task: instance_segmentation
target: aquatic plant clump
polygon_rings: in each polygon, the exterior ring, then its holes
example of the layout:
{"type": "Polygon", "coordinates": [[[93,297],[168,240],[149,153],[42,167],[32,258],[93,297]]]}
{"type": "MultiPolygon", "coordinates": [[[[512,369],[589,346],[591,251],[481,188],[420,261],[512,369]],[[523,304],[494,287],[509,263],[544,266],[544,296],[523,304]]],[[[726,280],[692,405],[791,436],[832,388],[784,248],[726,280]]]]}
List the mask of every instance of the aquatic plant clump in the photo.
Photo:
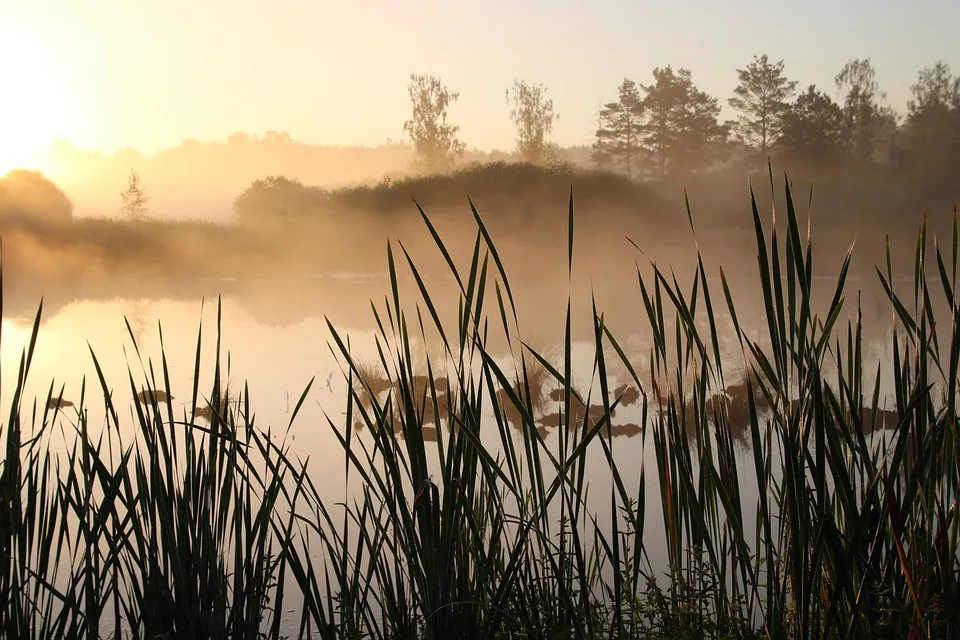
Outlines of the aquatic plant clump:
{"type": "MultiPolygon", "coordinates": [[[[102,434],[86,422],[83,396],[73,408],[51,384],[42,412],[26,408],[22,395],[39,329],[40,310],[14,388],[0,477],[0,627],[4,637],[403,638],[684,638],[959,637],[957,505],[960,479],[956,418],[960,335],[957,322],[958,217],[954,211],[951,239],[929,250],[925,220],[917,237],[912,300],[895,293],[892,256],[876,271],[897,323],[890,342],[892,393],[883,394],[878,363],[866,361],[861,343],[862,320],[846,289],[852,247],[839,267],[828,307],[815,310],[811,226],[804,235],[786,178],[786,232],[765,228],[752,189],[750,198],[766,327],[761,344],[744,331],[725,275],[712,285],[700,254],[688,288],[658,266],[636,276],[652,341],[645,372],[629,357],[593,303],[593,378],[574,385],[569,293],[562,353],[554,359],[523,342],[510,281],[481,213],[469,202],[477,236],[464,270],[422,208],[418,211],[459,292],[454,323],[448,323],[406,247],[386,248],[391,288],[373,311],[378,329],[375,360],[356,356],[347,336],[327,322],[346,383],[346,415],[327,415],[327,426],[342,447],[346,493],[342,501],[324,500],[318,468],[294,459],[289,444],[255,424],[249,393],[231,394],[221,381],[219,331],[212,393],[201,394],[199,336],[192,394],[181,416],[164,400],[172,397],[165,355],[158,380],[151,364],[142,367],[142,384],[129,375],[135,436],[125,442],[108,383],[96,365],[108,417],[102,434]],[[654,465],[619,458],[616,435],[630,426],[654,465]],[[68,411],[75,431],[66,455],[53,453],[50,438],[68,411]],[[729,313],[741,362],[734,362],[721,350],[720,313],[729,313]],[[422,358],[414,351],[429,338],[442,341],[443,356],[422,358]],[[412,276],[418,296],[400,296],[401,270],[412,276]],[[642,417],[628,426],[615,417],[628,406],[642,417]],[[513,356],[498,359],[490,346],[496,337],[513,356]],[[588,461],[599,455],[605,474],[588,475],[588,461]],[[756,501],[747,501],[742,486],[757,483],[756,501]],[[611,385],[613,368],[627,373],[611,385]]],[[[574,273],[574,197],[568,203],[567,275],[574,273]]],[[[694,218],[688,202],[686,219],[696,241],[694,218]]]]}

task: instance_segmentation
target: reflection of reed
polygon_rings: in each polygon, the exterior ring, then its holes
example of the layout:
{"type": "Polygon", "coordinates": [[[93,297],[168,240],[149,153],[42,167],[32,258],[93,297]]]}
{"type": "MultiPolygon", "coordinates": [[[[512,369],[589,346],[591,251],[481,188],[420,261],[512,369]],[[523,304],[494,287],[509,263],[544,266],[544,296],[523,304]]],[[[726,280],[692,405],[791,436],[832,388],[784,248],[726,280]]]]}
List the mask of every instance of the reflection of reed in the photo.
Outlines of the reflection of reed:
{"type": "Polygon", "coordinates": [[[52,410],[61,410],[66,408],[70,408],[75,406],[73,402],[59,397],[50,397],[47,402],[47,409],[52,410]]]}
{"type": "MultiPolygon", "coordinates": [[[[494,395],[496,402],[496,410],[505,421],[510,424],[516,429],[522,428],[523,415],[506,390],[500,389],[494,395]]],[[[519,388],[517,383],[512,384],[512,393],[523,402],[523,393],[519,388]]],[[[535,403],[531,403],[533,409],[536,410],[535,403]]]]}
{"type": "MultiPolygon", "coordinates": [[[[572,427],[580,426],[586,418],[590,426],[593,426],[601,420],[606,414],[604,407],[599,405],[591,405],[585,413],[583,404],[572,399],[569,420],[572,427]]],[[[563,411],[558,411],[541,417],[538,422],[542,424],[553,428],[558,427],[564,422],[564,415],[563,411]]],[[[610,413],[610,418],[615,417],[616,411],[612,409],[610,413]]]]}
{"type": "Polygon", "coordinates": [[[640,393],[638,389],[627,384],[622,384],[614,390],[614,398],[620,398],[620,404],[623,406],[631,406],[637,402],[640,397],[640,393]]]}
{"type": "MultiPolygon", "coordinates": [[[[691,438],[696,437],[698,429],[698,415],[702,415],[715,424],[726,426],[735,440],[744,445],[751,445],[751,435],[750,392],[745,375],[742,381],[728,385],[724,392],[707,398],[698,412],[693,400],[686,402],[681,413],[677,417],[685,426],[686,435],[691,438]]],[[[897,412],[878,408],[875,413],[869,408],[864,407],[860,412],[859,422],[865,434],[892,429],[898,424],[899,418],[897,412]]],[[[754,408],[759,419],[764,414],[771,416],[774,410],[753,374],[749,374],[753,391],[754,408]]],[[[810,405],[795,397],[775,411],[785,411],[784,419],[789,420],[799,412],[807,411],[810,405]]],[[[855,428],[856,422],[849,410],[838,420],[833,414],[825,417],[835,429],[839,423],[847,426],[848,430],[855,428]]],[[[663,411],[669,410],[671,401],[676,405],[676,397],[672,395],[660,405],[663,411]]],[[[812,420],[813,416],[801,416],[801,420],[812,420]]]]}
{"type": "MultiPolygon", "coordinates": [[[[428,397],[422,420],[424,424],[436,424],[440,421],[446,420],[450,416],[449,405],[450,399],[447,393],[443,398],[438,397],[436,409],[435,412],[432,400],[428,397]]],[[[438,396],[441,394],[438,390],[438,396]]]]}
{"type": "MultiPolygon", "coordinates": [[[[455,407],[456,396],[447,377],[434,377],[418,374],[401,381],[392,381],[372,367],[357,365],[363,379],[354,378],[355,401],[360,405],[355,412],[354,429],[361,430],[367,427],[362,413],[373,416],[374,400],[386,414],[380,423],[390,425],[397,436],[404,437],[404,426],[419,425],[424,441],[436,442],[441,424],[449,432],[451,424],[451,407],[455,407]],[[406,416],[405,397],[412,398],[414,415],[406,416]]],[[[540,371],[528,366],[527,386],[513,381],[510,392],[500,387],[493,395],[494,411],[517,432],[534,427],[543,439],[566,423],[572,429],[596,427],[607,416],[601,403],[585,407],[580,395],[571,389],[569,416],[564,416],[565,388],[545,389],[551,379],[545,370],[540,371]],[[525,427],[531,417],[532,423],[525,427]]],[[[690,399],[680,407],[677,396],[670,391],[663,397],[655,386],[654,397],[659,397],[660,414],[674,410],[687,438],[696,438],[700,418],[730,430],[732,438],[746,447],[750,445],[750,407],[747,376],[730,384],[721,392],[708,397],[699,408],[690,399]]],[[[599,433],[600,437],[633,438],[642,433],[644,426],[633,422],[616,423],[616,408],[612,408],[609,416],[599,433]]],[[[647,399],[647,394],[632,384],[621,384],[612,391],[609,404],[627,408],[647,399]]],[[[866,432],[893,428],[899,419],[894,411],[878,410],[875,422],[869,408],[861,412],[861,424],[866,432]]],[[[753,401],[758,417],[770,413],[771,406],[756,380],[752,377],[753,401]]],[[[785,409],[792,414],[802,408],[798,400],[791,400],[785,409]]],[[[203,417],[213,411],[209,407],[197,410],[197,415],[203,417]]]]}
{"type": "MultiPolygon", "coordinates": [[[[431,380],[429,376],[425,375],[415,375],[413,378],[415,392],[415,396],[419,396],[430,389],[430,384],[431,380]]],[[[433,386],[438,394],[447,391],[449,387],[449,380],[445,377],[435,377],[433,380],[433,386]]]]}
{"type": "Polygon", "coordinates": [[[147,389],[141,391],[136,394],[136,399],[140,402],[145,404],[160,403],[168,403],[175,398],[171,395],[169,395],[163,390],[155,390],[147,389]]]}
{"type": "Polygon", "coordinates": [[[229,390],[217,401],[212,402],[208,400],[204,406],[196,408],[195,415],[197,418],[201,418],[211,423],[216,416],[223,423],[233,422],[230,419],[230,406],[233,404],[239,404],[239,400],[231,397],[229,390]]]}
{"type": "Polygon", "coordinates": [[[380,423],[389,424],[396,435],[403,437],[403,424],[420,424],[426,441],[436,441],[437,435],[435,425],[449,417],[449,408],[452,401],[448,377],[441,376],[433,377],[418,374],[402,380],[392,380],[371,365],[356,363],[358,375],[353,376],[353,388],[354,400],[359,406],[355,409],[353,427],[360,432],[367,426],[363,415],[373,416],[375,403],[385,414],[382,420],[371,419],[372,424],[380,423]],[[406,394],[413,400],[415,415],[407,419],[405,402],[406,394]],[[436,407],[434,403],[434,393],[436,397],[436,407]]]}
{"type": "MultiPolygon", "coordinates": [[[[643,428],[639,425],[634,423],[625,423],[623,424],[611,425],[610,430],[610,434],[613,438],[622,437],[632,438],[641,433],[643,428]]],[[[602,429],[599,434],[606,437],[606,430],[602,429]]]]}

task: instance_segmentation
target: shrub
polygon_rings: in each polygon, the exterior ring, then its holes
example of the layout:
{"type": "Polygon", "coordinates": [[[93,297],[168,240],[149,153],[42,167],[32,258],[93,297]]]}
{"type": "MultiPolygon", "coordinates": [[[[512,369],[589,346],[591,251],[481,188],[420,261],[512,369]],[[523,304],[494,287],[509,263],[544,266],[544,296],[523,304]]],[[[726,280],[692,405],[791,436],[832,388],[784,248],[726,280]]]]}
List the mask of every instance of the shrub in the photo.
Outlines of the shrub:
{"type": "Polygon", "coordinates": [[[277,175],[257,180],[234,200],[233,209],[236,220],[242,224],[256,224],[271,223],[294,217],[300,217],[322,205],[326,197],[326,192],[320,188],[304,186],[299,180],[277,175]]]}
{"type": "Polygon", "coordinates": [[[19,169],[8,172],[0,181],[0,216],[7,218],[14,217],[27,218],[48,223],[67,223],[72,220],[73,204],[57,186],[37,171],[19,169]]]}

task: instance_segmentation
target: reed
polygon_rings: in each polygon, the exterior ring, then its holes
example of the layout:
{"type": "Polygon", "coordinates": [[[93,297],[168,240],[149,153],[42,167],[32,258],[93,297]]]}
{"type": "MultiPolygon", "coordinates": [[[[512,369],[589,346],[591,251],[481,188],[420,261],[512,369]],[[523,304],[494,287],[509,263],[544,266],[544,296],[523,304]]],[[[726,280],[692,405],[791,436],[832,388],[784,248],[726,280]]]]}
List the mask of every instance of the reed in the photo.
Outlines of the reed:
{"type": "MultiPolygon", "coordinates": [[[[926,222],[917,233],[913,301],[894,294],[892,259],[877,274],[889,298],[897,329],[893,334],[892,409],[883,409],[879,364],[864,361],[861,314],[841,326],[852,247],[838,268],[828,308],[813,309],[813,254],[809,212],[805,234],[785,176],[786,230],[778,233],[775,214],[767,231],[751,188],[751,203],[767,332],[762,346],[746,335],[723,272],[720,291],[712,291],[699,250],[694,279],[687,288],[658,266],[637,278],[653,339],[648,380],[667,382],[646,384],[594,307],[595,359],[590,389],[599,386],[603,413],[590,415],[571,381],[569,296],[563,362],[556,366],[516,336],[520,334],[509,281],[481,215],[470,203],[478,233],[468,270],[460,271],[422,208],[420,213],[460,290],[457,327],[445,326],[410,254],[387,244],[392,290],[376,313],[381,378],[391,379],[399,392],[367,404],[354,392],[347,406],[375,436],[371,446],[357,441],[355,430],[331,420],[359,498],[336,516],[324,509],[318,515],[334,577],[320,617],[326,624],[370,636],[475,637],[880,637],[955,637],[960,628],[957,603],[957,430],[957,220],[954,214],[950,247],[928,249],[926,222]],[[635,485],[615,462],[612,417],[623,397],[609,390],[607,371],[613,364],[626,368],[643,399],[642,437],[655,451],[656,469],[640,469],[635,485]],[[423,438],[424,417],[442,401],[434,389],[413,384],[411,342],[427,339],[427,330],[440,335],[457,376],[444,429],[423,438]],[[547,447],[535,415],[528,371],[533,362],[549,371],[562,392],[558,443],[547,447]],[[587,450],[601,447],[609,464],[608,507],[590,509],[585,472],[587,450]],[[666,580],[651,565],[646,544],[646,504],[659,503],[667,546],[666,580]],[[729,312],[743,361],[722,354],[718,313],[729,312]],[[485,346],[501,331],[520,366],[505,369],[485,346]],[[397,274],[402,264],[418,284],[420,297],[407,307],[401,304],[397,274]],[[755,504],[744,503],[739,486],[752,478],[760,489],[755,504]],[[933,294],[942,294],[950,318],[935,322],[933,294]],[[506,428],[503,415],[519,416],[519,434],[506,428]],[[735,441],[748,441],[750,456],[739,456],[735,441]],[[605,347],[617,352],[619,363],[605,362],[605,347]],[[746,368],[741,382],[730,384],[734,371],[746,368]],[[936,276],[930,281],[926,262],[936,261],[936,276]]],[[[334,343],[350,380],[365,379],[344,338],[331,326],[334,343]]],[[[572,273],[574,205],[569,200],[569,264],[572,273]]],[[[694,219],[688,202],[688,223],[695,239],[694,219]]]]}
{"type": "MultiPolygon", "coordinates": [[[[255,429],[245,393],[239,411],[210,411],[205,426],[195,421],[205,408],[199,393],[200,344],[198,340],[192,401],[182,417],[157,399],[171,396],[166,358],[162,358],[159,385],[152,362],[141,368],[149,389],[159,390],[131,406],[132,420],[123,420],[93,352],[99,380],[93,395],[102,392],[107,411],[106,425],[95,430],[87,418],[85,384],[76,410],[69,416],[51,386],[42,415],[23,406],[22,394],[37,339],[42,303],[27,348],[22,356],[9,419],[4,427],[5,449],[0,485],[3,500],[0,509],[0,636],[12,638],[278,638],[287,563],[283,557],[292,529],[287,512],[295,508],[302,476],[269,434],[255,429]],[[67,447],[57,455],[51,442],[58,429],[67,447]]],[[[217,362],[207,407],[225,407],[218,339],[217,362]]],[[[133,394],[140,389],[131,370],[129,382],[133,394]]]]}

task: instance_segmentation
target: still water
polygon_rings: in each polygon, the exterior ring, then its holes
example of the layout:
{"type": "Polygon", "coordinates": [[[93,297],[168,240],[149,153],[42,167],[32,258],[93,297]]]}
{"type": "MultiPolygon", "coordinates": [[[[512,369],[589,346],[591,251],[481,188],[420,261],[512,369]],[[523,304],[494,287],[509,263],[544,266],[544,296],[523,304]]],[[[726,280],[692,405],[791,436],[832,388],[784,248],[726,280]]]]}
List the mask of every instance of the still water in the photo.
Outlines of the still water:
{"type": "MultiPolygon", "coordinates": [[[[175,417],[189,415],[199,334],[200,340],[199,405],[212,388],[219,317],[222,367],[232,390],[247,388],[256,427],[273,432],[275,441],[288,445],[293,456],[307,461],[308,472],[328,505],[344,500],[344,453],[328,423],[344,429],[347,385],[327,320],[347,339],[358,361],[376,362],[376,320],[369,303],[372,299],[383,313],[383,297],[391,291],[385,275],[343,274],[330,278],[310,277],[271,283],[204,282],[184,294],[184,287],[155,284],[152,296],[131,296],[118,286],[119,295],[69,296],[46,306],[29,375],[23,407],[43,406],[52,381],[55,392],[80,407],[81,397],[92,429],[105,423],[103,395],[92,353],[97,357],[122,425],[134,429],[133,398],[136,390],[163,387],[162,354],[166,356],[175,417]],[[290,423],[300,396],[312,379],[313,383],[295,420],[290,423]],[[215,294],[226,290],[219,309],[215,294]]],[[[620,407],[612,420],[615,432],[613,454],[628,486],[636,487],[641,468],[647,468],[646,547],[654,566],[665,566],[665,545],[652,439],[643,440],[641,402],[620,407]]],[[[531,344],[562,370],[562,337],[566,291],[533,287],[517,296],[521,339],[531,344]]],[[[614,308],[605,318],[644,383],[649,383],[651,335],[637,286],[625,297],[614,286],[604,292],[593,286],[599,310],[614,308]]],[[[571,294],[582,300],[574,311],[572,355],[574,386],[597,405],[601,388],[594,372],[595,347],[592,341],[589,282],[571,294]]],[[[8,412],[12,387],[32,326],[29,304],[23,301],[3,321],[0,348],[3,375],[0,399],[8,412]]],[[[587,474],[600,523],[609,522],[610,473],[600,445],[587,452],[587,474]]],[[[875,317],[865,336],[867,359],[889,366],[889,323],[875,310],[884,307],[875,288],[866,306],[875,317]]],[[[721,326],[721,348],[734,373],[744,360],[717,285],[714,304],[721,326]]],[[[761,301],[753,294],[743,305],[738,299],[738,319],[749,337],[762,345],[765,328],[761,301]]],[[[436,341],[414,346],[415,367],[442,362],[442,350],[436,341]]],[[[605,344],[610,389],[630,382],[625,367],[616,365],[616,352],[605,344]]],[[[755,476],[748,472],[741,479],[742,504],[749,514],[757,501],[755,476]]],[[[493,354],[507,371],[513,358],[505,342],[490,341],[493,354]]],[[[77,418],[75,409],[67,408],[58,419],[66,434],[77,418]]],[[[449,298],[440,312],[446,322],[456,320],[456,298],[449,298]]],[[[554,400],[537,409],[543,425],[558,409],[554,400]]],[[[293,633],[299,613],[293,600],[284,625],[293,633]]],[[[547,446],[558,446],[558,429],[543,426],[547,446]]],[[[745,470],[753,468],[749,450],[741,442],[745,470]]],[[[495,305],[487,309],[491,326],[500,321],[495,305]]],[[[452,287],[450,280],[439,279],[431,287],[452,287]]],[[[745,280],[738,287],[749,293],[755,283],[745,280]]],[[[495,447],[498,436],[491,427],[488,445],[495,447]]],[[[829,301],[833,288],[824,287],[823,300],[829,301]]],[[[409,281],[403,295],[416,294],[409,281]]],[[[371,440],[370,432],[360,431],[359,438],[371,440]]]]}

